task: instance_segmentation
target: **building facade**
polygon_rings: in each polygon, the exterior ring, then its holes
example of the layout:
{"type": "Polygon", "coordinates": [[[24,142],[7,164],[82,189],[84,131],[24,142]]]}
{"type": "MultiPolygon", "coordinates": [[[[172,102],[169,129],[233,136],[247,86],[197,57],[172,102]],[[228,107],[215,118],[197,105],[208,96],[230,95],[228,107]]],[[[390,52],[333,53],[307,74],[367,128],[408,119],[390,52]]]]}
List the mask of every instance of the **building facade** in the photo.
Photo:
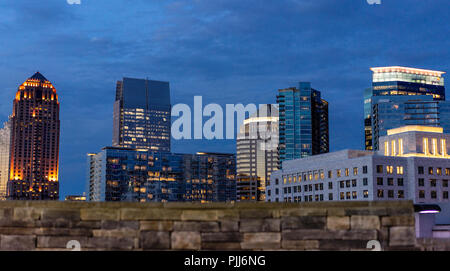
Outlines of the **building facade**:
{"type": "Polygon", "coordinates": [[[4,123],[4,127],[0,131],[0,200],[5,200],[7,195],[7,185],[9,178],[9,174],[10,152],[10,146],[11,126],[11,122],[10,120],[4,123]]]}
{"type": "Polygon", "coordinates": [[[145,149],[149,149],[155,151],[170,152],[171,128],[171,112],[170,89],[168,82],[140,79],[124,78],[116,84],[116,97],[114,105],[113,128],[113,146],[117,147],[145,149]]]}
{"type": "Polygon", "coordinates": [[[431,95],[409,96],[398,96],[376,96],[372,98],[372,130],[373,132],[372,145],[375,151],[379,149],[379,140],[381,136],[387,135],[387,131],[397,127],[409,125],[417,125],[438,127],[442,127],[445,133],[450,132],[450,101],[434,100],[431,95]]]}
{"type": "Polygon", "coordinates": [[[278,139],[279,135],[278,126],[278,110],[276,106],[268,104],[262,105],[256,113],[244,121],[240,128],[237,138],[237,197],[236,201],[265,201],[265,191],[266,181],[268,181],[272,172],[278,169],[279,165],[278,154],[278,139]]]}
{"type": "Polygon", "coordinates": [[[414,96],[427,95],[431,96],[434,100],[443,101],[445,100],[445,89],[443,76],[444,72],[404,67],[393,66],[391,67],[383,67],[371,68],[373,73],[372,82],[372,87],[365,90],[364,93],[364,119],[365,141],[365,150],[375,150],[373,143],[373,133],[372,126],[373,122],[372,111],[372,98],[378,96],[414,96]]]}
{"type": "Polygon", "coordinates": [[[141,202],[175,202],[196,201],[204,203],[209,202],[235,201],[236,194],[235,167],[235,154],[213,154],[209,153],[187,154],[177,154],[166,152],[156,152],[146,149],[136,149],[112,147],[105,147],[99,154],[88,154],[87,173],[87,197],[89,201],[118,201],[141,202]]]}
{"type": "Polygon", "coordinates": [[[407,200],[411,200],[415,203],[449,203],[450,158],[447,143],[450,138],[450,134],[444,134],[442,128],[438,127],[416,126],[406,126],[389,130],[388,135],[380,138],[380,152],[347,150],[284,162],[283,169],[273,173],[267,188],[267,201],[301,202],[308,201],[350,201],[407,200]]]}
{"type": "Polygon", "coordinates": [[[311,88],[310,82],[299,82],[299,88],[295,88],[280,89],[277,98],[277,102],[279,106],[279,156],[280,162],[329,152],[329,136],[328,113],[328,102],[321,98],[321,92],[311,88]]]}
{"type": "Polygon", "coordinates": [[[8,184],[8,199],[15,200],[59,200],[59,181],[58,177],[59,165],[59,141],[60,131],[59,106],[58,96],[54,87],[43,75],[38,72],[23,83],[19,88],[13,103],[13,111],[11,122],[10,172],[10,176],[8,184]]]}

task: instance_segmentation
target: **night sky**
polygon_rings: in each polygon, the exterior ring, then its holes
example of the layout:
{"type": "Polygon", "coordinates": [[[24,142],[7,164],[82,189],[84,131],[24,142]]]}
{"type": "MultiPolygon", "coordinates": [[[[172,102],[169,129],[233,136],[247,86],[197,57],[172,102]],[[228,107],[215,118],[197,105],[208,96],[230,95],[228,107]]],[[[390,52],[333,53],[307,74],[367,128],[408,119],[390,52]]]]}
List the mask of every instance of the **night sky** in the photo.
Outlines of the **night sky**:
{"type": "MultiPolygon", "coordinates": [[[[146,78],[171,82],[172,104],[180,103],[193,104],[193,95],[202,95],[204,103],[232,104],[243,103],[275,103],[278,89],[299,85],[297,81],[310,81],[329,103],[331,151],[347,148],[363,149],[363,90],[371,85],[371,67],[395,65],[449,71],[450,0],[382,0],[382,5],[368,5],[366,0],[179,0],[81,0],[81,5],[69,5],[66,0],[0,0],[0,122],[6,121],[12,110],[12,103],[18,86],[38,70],[54,84],[58,92],[61,106],[60,183],[62,200],[66,194],[80,194],[85,190],[86,169],[86,153],[99,151],[104,146],[111,145],[112,131],[112,115],[116,81],[123,77],[146,78]]],[[[235,152],[235,142],[231,140],[193,140],[179,142],[173,141],[172,148],[174,152],[190,153],[198,151],[235,152]]]]}

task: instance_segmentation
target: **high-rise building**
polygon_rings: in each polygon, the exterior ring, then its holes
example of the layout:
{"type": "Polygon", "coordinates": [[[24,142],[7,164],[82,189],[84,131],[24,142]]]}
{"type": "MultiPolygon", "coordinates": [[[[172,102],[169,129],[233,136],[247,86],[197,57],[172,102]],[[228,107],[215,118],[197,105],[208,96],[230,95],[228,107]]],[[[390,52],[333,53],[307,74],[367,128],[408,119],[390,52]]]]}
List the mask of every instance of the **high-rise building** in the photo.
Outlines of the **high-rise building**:
{"type": "Polygon", "coordinates": [[[395,96],[376,96],[372,97],[372,129],[373,133],[372,140],[372,145],[375,150],[379,149],[379,138],[387,135],[387,131],[397,127],[409,125],[415,125],[441,127],[443,128],[444,132],[450,133],[450,101],[434,100],[431,95],[408,96],[393,95],[395,96]]]}
{"type": "Polygon", "coordinates": [[[278,108],[274,105],[269,104],[260,106],[257,112],[244,121],[240,128],[237,138],[237,201],[265,201],[265,193],[266,181],[270,179],[270,174],[274,171],[278,169],[278,139],[279,135],[278,126],[278,108]]]}
{"type": "Polygon", "coordinates": [[[43,75],[38,72],[23,83],[19,88],[13,103],[13,112],[11,120],[10,174],[8,185],[8,199],[15,200],[59,200],[59,181],[58,177],[59,155],[59,142],[60,130],[59,107],[58,96],[54,87],[43,75]]]}
{"type": "Polygon", "coordinates": [[[359,201],[410,200],[418,204],[450,204],[450,165],[449,146],[450,134],[444,134],[442,127],[414,126],[404,126],[389,130],[387,135],[380,138],[380,148],[378,152],[363,150],[345,150],[284,162],[282,170],[273,172],[267,188],[267,201],[276,202],[345,201],[359,201]]]}
{"type": "Polygon", "coordinates": [[[364,108],[365,150],[376,150],[373,145],[372,114],[372,98],[376,96],[388,96],[399,95],[406,96],[429,95],[435,100],[445,100],[445,94],[444,79],[442,76],[445,72],[403,67],[393,66],[391,67],[383,67],[371,68],[373,73],[372,86],[364,91],[364,108]]]}
{"type": "Polygon", "coordinates": [[[292,87],[285,89],[280,89],[277,98],[277,102],[279,106],[279,156],[280,162],[328,152],[329,150],[329,136],[328,113],[328,102],[321,98],[321,92],[311,88],[310,82],[299,82],[299,88],[292,87]]]}
{"type": "Polygon", "coordinates": [[[124,78],[116,84],[116,97],[114,105],[113,142],[113,146],[117,147],[149,149],[155,151],[170,151],[171,127],[171,108],[169,83],[165,82],[142,79],[124,78]]]}
{"type": "Polygon", "coordinates": [[[196,201],[204,203],[209,202],[220,202],[235,201],[236,195],[235,166],[235,154],[217,154],[209,153],[187,154],[177,154],[166,152],[156,152],[146,149],[136,149],[112,147],[105,147],[97,154],[88,154],[87,173],[87,197],[89,201],[118,201],[141,202],[188,202],[196,201]]]}
{"type": "Polygon", "coordinates": [[[4,127],[0,131],[0,200],[5,200],[7,193],[7,185],[9,178],[9,174],[10,152],[10,146],[11,124],[10,120],[4,123],[4,127]]]}

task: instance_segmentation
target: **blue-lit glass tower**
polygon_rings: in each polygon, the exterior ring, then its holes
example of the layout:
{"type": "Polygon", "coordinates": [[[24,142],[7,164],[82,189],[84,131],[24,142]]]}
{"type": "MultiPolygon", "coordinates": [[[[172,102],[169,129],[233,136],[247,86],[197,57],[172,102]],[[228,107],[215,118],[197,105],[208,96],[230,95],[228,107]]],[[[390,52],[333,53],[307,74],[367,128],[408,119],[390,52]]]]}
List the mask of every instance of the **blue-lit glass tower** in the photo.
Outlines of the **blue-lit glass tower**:
{"type": "Polygon", "coordinates": [[[116,84],[116,99],[114,105],[113,146],[118,147],[145,149],[156,151],[170,152],[171,126],[171,113],[170,90],[169,83],[166,82],[142,79],[124,78],[116,84]]]}
{"type": "MultiPolygon", "coordinates": [[[[374,105],[373,101],[375,96],[409,96],[411,100],[415,97],[425,95],[429,96],[434,101],[445,101],[445,94],[444,79],[442,76],[445,72],[403,67],[394,66],[390,67],[370,68],[373,72],[372,87],[364,90],[364,104],[365,150],[377,150],[376,143],[377,139],[374,134],[374,130],[373,115],[374,105]]],[[[442,106],[445,107],[444,103],[442,106]]]]}
{"type": "Polygon", "coordinates": [[[279,152],[280,166],[283,161],[295,159],[318,154],[329,152],[329,136],[328,113],[328,102],[321,98],[321,92],[311,88],[310,82],[299,82],[299,88],[292,87],[284,89],[280,89],[277,98],[277,102],[279,106],[279,152]]]}

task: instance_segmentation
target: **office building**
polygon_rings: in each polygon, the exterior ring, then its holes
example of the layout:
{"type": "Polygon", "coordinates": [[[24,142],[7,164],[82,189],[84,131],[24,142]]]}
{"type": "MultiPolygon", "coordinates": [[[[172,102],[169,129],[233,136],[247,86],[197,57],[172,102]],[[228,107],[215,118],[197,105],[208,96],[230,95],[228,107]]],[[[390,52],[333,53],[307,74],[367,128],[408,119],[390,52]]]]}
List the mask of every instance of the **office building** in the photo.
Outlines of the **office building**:
{"type": "Polygon", "coordinates": [[[450,133],[450,101],[434,100],[431,95],[409,96],[403,96],[397,95],[395,96],[378,96],[372,97],[372,129],[373,133],[372,144],[375,150],[379,150],[379,137],[387,135],[387,130],[402,126],[411,125],[416,125],[442,127],[445,133],[450,133]]]}
{"type": "Polygon", "coordinates": [[[87,195],[88,201],[118,201],[141,202],[188,202],[196,201],[204,203],[209,202],[225,202],[235,201],[236,195],[236,183],[235,176],[236,159],[234,154],[215,154],[209,153],[187,154],[177,154],[165,152],[156,152],[146,149],[138,149],[111,147],[104,147],[100,153],[94,154],[88,154],[87,173],[87,195]]]}
{"type": "Polygon", "coordinates": [[[414,126],[405,126],[389,130],[387,135],[380,138],[380,148],[379,152],[354,150],[346,150],[284,162],[283,169],[273,173],[267,188],[267,201],[301,202],[320,201],[368,201],[391,200],[410,200],[416,203],[428,204],[449,202],[450,159],[448,145],[450,134],[444,134],[442,127],[414,126]]]}
{"type": "Polygon", "coordinates": [[[278,108],[274,105],[269,104],[260,106],[257,112],[244,121],[240,128],[237,138],[237,201],[265,201],[265,191],[266,181],[270,179],[270,174],[274,171],[278,169],[278,139],[279,135],[278,126],[278,108]]]}
{"type": "Polygon", "coordinates": [[[321,92],[311,88],[310,82],[299,82],[299,88],[292,87],[285,89],[280,89],[277,98],[277,102],[279,106],[279,156],[280,162],[329,152],[329,136],[328,113],[328,102],[321,98],[321,92]]]}
{"type": "Polygon", "coordinates": [[[59,155],[59,141],[60,131],[59,106],[58,96],[54,87],[43,75],[37,72],[20,86],[15,97],[13,104],[13,112],[11,120],[10,175],[7,189],[8,191],[8,199],[15,200],[59,200],[59,181],[58,177],[59,155]]]}
{"type": "Polygon", "coordinates": [[[443,76],[444,72],[404,67],[393,66],[391,67],[383,67],[371,68],[373,73],[372,82],[372,87],[365,90],[364,93],[364,118],[365,140],[365,150],[377,150],[373,144],[373,130],[372,126],[373,120],[372,113],[373,107],[372,98],[378,96],[411,96],[412,99],[415,96],[428,95],[438,101],[445,101],[445,89],[443,76]]]}
{"type": "Polygon", "coordinates": [[[0,131],[0,200],[5,200],[7,193],[7,185],[9,178],[9,173],[10,151],[10,142],[11,128],[11,124],[10,120],[4,123],[4,127],[0,131]]]}
{"type": "Polygon", "coordinates": [[[124,78],[116,84],[116,97],[114,105],[113,128],[113,146],[117,147],[147,149],[166,152],[170,152],[171,126],[171,108],[169,83],[165,82],[142,79],[124,78]]]}

